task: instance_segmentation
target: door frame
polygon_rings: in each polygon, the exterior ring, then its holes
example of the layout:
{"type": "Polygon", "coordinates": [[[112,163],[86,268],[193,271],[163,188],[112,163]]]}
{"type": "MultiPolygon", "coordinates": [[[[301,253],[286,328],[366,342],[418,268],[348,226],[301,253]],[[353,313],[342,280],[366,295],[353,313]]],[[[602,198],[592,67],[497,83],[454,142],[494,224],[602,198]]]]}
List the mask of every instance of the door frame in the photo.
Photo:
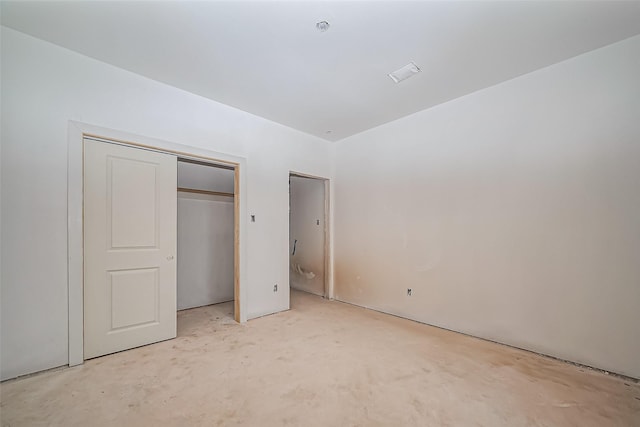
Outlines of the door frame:
{"type": "Polygon", "coordinates": [[[141,149],[145,149],[216,164],[228,165],[234,167],[234,317],[237,322],[244,323],[247,319],[246,300],[246,260],[245,251],[247,238],[246,231],[247,206],[246,199],[246,159],[244,158],[200,148],[142,136],[70,120],[68,125],[67,222],[68,315],[68,339],[69,367],[84,363],[84,303],[83,299],[84,277],[84,250],[83,243],[84,215],[83,200],[84,138],[88,137],[110,143],[141,149]]]}
{"type": "MultiPolygon", "coordinates": [[[[298,172],[289,170],[289,177],[294,176],[318,180],[324,182],[324,221],[325,225],[324,230],[324,298],[334,301],[334,286],[331,256],[332,244],[331,246],[332,226],[330,219],[331,217],[331,198],[330,193],[331,183],[330,178],[322,177],[298,172]]],[[[291,226],[290,213],[288,219],[288,227],[287,232],[289,237],[291,226]]],[[[289,213],[291,209],[291,201],[289,196],[289,213]]],[[[291,288],[289,280],[289,293],[291,288]]],[[[290,254],[290,249],[288,246],[287,249],[290,254]]],[[[289,193],[290,195],[290,185],[289,187],[289,193]]]]}

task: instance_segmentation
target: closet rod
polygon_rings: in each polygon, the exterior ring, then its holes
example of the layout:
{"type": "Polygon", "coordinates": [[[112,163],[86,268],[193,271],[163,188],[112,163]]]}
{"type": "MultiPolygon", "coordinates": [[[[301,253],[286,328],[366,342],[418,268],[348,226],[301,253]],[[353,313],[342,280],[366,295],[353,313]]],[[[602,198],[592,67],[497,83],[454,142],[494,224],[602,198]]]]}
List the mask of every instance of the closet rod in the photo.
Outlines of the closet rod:
{"type": "Polygon", "coordinates": [[[217,169],[235,170],[235,167],[224,164],[215,163],[203,161],[187,158],[179,157],[177,162],[189,163],[203,166],[212,167],[219,168],[217,169]]]}
{"type": "Polygon", "coordinates": [[[195,189],[180,187],[178,187],[176,191],[183,192],[211,195],[220,196],[234,197],[234,193],[220,192],[204,190],[195,189]]]}

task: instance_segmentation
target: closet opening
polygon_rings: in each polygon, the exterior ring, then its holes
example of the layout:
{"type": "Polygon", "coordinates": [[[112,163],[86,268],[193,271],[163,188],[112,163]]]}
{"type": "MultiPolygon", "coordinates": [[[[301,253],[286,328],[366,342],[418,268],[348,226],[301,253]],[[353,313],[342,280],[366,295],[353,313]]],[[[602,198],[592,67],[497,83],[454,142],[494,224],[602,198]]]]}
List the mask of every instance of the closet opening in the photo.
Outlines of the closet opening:
{"type": "Polygon", "coordinates": [[[328,195],[329,183],[327,179],[310,176],[291,172],[289,179],[289,194],[290,198],[289,221],[289,252],[290,264],[289,281],[291,296],[291,307],[295,308],[298,299],[292,291],[299,291],[324,297],[329,298],[328,273],[328,226],[327,221],[329,209],[328,195]]]}
{"type": "MultiPolygon", "coordinates": [[[[84,360],[174,338],[178,331],[178,298],[183,309],[214,303],[227,304],[221,318],[231,323],[246,321],[240,283],[244,269],[239,245],[245,238],[241,211],[244,207],[245,159],[238,157],[78,123],[73,121],[69,126],[68,177],[69,366],[81,365],[84,360]],[[219,250],[212,262],[209,248],[218,242],[199,242],[204,246],[194,250],[179,243],[182,256],[178,256],[178,239],[190,241],[186,221],[180,221],[181,237],[178,232],[178,204],[185,205],[187,209],[180,208],[182,218],[193,214],[194,222],[208,215],[189,206],[200,202],[206,204],[216,203],[214,210],[231,211],[231,220],[227,220],[228,228],[206,222],[198,231],[202,235],[231,237],[230,249],[219,250]],[[187,289],[202,286],[202,278],[196,272],[197,266],[181,266],[180,275],[187,278],[178,278],[178,260],[190,257],[204,259],[203,264],[214,264],[222,259],[224,267],[209,272],[209,279],[214,280],[214,290],[201,287],[201,295],[187,289]],[[220,277],[230,277],[232,291],[223,295],[215,289],[215,283],[224,283],[228,290],[229,280],[216,282],[220,277]],[[189,275],[198,279],[189,281],[189,275]]],[[[213,312],[207,310],[205,323],[213,312]]]]}
{"type": "Polygon", "coordinates": [[[212,317],[234,321],[235,283],[234,241],[235,235],[235,168],[231,166],[178,157],[177,172],[177,286],[178,336],[199,318],[212,317]],[[189,310],[209,306],[206,310],[189,310]]]}

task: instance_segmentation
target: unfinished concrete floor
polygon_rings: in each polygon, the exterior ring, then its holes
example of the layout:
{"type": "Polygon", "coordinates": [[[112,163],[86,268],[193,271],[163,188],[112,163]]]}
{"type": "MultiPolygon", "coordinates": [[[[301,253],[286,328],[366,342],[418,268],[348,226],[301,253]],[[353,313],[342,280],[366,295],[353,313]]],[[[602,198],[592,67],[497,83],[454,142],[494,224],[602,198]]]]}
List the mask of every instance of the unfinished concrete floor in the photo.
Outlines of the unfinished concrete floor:
{"type": "Polygon", "coordinates": [[[230,303],[179,312],[179,338],[87,361],[83,366],[61,369],[1,384],[1,417],[3,426],[53,425],[58,426],[191,426],[195,425],[306,426],[640,426],[640,385],[537,355],[322,298],[293,291],[292,310],[239,325],[232,321],[230,303]]]}

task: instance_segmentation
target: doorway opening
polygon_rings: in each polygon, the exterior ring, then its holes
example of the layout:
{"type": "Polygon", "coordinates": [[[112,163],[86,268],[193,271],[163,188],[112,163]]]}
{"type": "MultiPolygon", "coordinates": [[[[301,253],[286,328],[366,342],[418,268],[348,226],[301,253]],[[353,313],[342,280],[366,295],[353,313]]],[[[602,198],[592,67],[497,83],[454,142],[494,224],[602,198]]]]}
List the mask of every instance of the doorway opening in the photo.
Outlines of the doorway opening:
{"type": "MultiPolygon", "coordinates": [[[[300,291],[328,298],[329,294],[328,254],[329,240],[328,225],[329,199],[329,180],[291,172],[289,179],[289,194],[290,198],[289,221],[289,253],[290,265],[289,280],[290,290],[300,291]]],[[[293,307],[296,299],[291,299],[293,307]]]]}
{"type": "MultiPolygon", "coordinates": [[[[178,157],[177,171],[177,308],[179,312],[212,305],[220,305],[212,309],[221,316],[233,319],[235,294],[234,283],[235,270],[234,265],[235,207],[234,202],[235,190],[235,167],[178,157]]],[[[178,337],[181,333],[181,323],[193,315],[186,313],[178,313],[178,337]]]]}

